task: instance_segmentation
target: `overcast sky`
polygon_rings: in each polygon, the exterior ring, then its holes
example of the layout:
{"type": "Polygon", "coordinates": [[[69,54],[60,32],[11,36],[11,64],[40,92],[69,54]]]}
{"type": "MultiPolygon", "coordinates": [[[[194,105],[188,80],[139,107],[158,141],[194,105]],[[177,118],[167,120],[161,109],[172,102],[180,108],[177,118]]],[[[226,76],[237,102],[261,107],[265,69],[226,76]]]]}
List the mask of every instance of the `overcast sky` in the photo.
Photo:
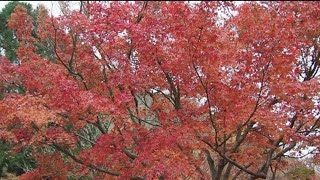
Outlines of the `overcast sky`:
{"type": "MultiPolygon", "coordinates": [[[[35,8],[38,6],[36,5],[43,4],[49,11],[50,13],[51,11],[54,16],[57,16],[62,13],[61,12],[59,8],[58,1],[19,1],[22,2],[26,2],[32,4],[33,8],[35,8]]],[[[70,1],[70,3],[71,9],[75,9],[79,8],[79,2],[81,1],[70,1]]],[[[0,12],[4,6],[11,1],[0,1],[0,12]]],[[[235,3],[238,5],[239,5],[243,3],[243,1],[239,1],[235,3]]],[[[196,1],[189,1],[192,2],[198,2],[196,1]]]]}

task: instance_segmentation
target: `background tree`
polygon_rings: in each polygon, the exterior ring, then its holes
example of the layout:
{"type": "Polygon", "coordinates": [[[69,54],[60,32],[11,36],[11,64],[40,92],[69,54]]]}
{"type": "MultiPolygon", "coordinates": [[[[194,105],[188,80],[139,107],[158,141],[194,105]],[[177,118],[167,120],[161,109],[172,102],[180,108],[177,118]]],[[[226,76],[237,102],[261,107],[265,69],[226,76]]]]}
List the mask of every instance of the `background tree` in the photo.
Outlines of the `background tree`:
{"type": "MultiPolygon", "coordinates": [[[[0,27],[1,25],[0,32],[0,46],[1,52],[4,52],[5,56],[12,62],[13,62],[17,63],[18,61],[17,57],[16,52],[15,52],[18,47],[19,43],[20,43],[18,38],[17,37],[15,32],[7,27],[7,22],[11,15],[14,10],[15,7],[19,5],[25,7],[32,20],[33,28],[31,32],[32,32],[32,37],[37,38],[37,34],[36,33],[38,27],[37,16],[37,15],[39,11],[43,11],[45,8],[41,5],[40,5],[34,9],[33,8],[31,4],[23,2],[16,1],[12,1],[8,3],[7,3],[3,9],[1,10],[0,27]]],[[[36,45],[38,48],[37,53],[52,60],[53,59],[52,54],[53,56],[52,48],[47,43],[43,42],[37,42],[36,45]]]]}
{"type": "Polygon", "coordinates": [[[12,30],[7,27],[7,21],[10,17],[11,14],[14,10],[17,5],[18,5],[22,6],[26,8],[29,15],[35,19],[35,14],[31,4],[17,1],[12,1],[8,3],[7,3],[3,9],[1,10],[0,17],[0,43],[1,41],[0,47],[2,52],[4,50],[6,56],[11,62],[15,62],[17,57],[15,51],[18,48],[19,42],[15,34],[12,30]]]}
{"type": "Polygon", "coordinates": [[[35,170],[24,174],[21,178],[32,179],[46,177],[67,178],[89,176],[101,178],[140,179],[177,179],[181,178],[228,179],[266,179],[269,172],[274,175],[286,164],[285,156],[298,157],[302,154],[290,154],[307,147],[317,161],[319,157],[319,74],[319,56],[318,44],[320,24],[318,2],[276,3],[265,3],[251,2],[237,6],[229,2],[203,2],[192,4],[181,2],[113,2],[106,4],[92,2],[85,4],[85,11],[76,10],[57,18],[50,17],[46,11],[38,11],[37,37],[31,36],[34,25],[25,8],[18,5],[7,24],[14,30],[20,41],[16,52],[21,64],[17,66],[5,63],[5,59],[1,60],[2,85],[24,86],[24,94],[6,93],[0,104],[1,137],[17,149],[23,149],[28,145],[34,146],[33,153],[37,166],[35,170]],[[53,59],[39,55],[37,43],[46,42],[52,47],[53,59]]]}

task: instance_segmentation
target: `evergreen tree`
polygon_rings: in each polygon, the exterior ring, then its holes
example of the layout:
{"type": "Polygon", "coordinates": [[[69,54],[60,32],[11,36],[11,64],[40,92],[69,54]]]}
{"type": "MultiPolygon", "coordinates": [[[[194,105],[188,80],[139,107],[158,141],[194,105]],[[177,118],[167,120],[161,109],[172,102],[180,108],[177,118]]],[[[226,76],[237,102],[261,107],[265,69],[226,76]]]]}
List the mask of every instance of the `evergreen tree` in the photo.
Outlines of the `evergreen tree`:
{"type": "Polygon", "coordinates": [[[17,49],[19,44],[18,40],[15,35],[14,31],[10,30],[7,26],[7,21],[10,17],[16,6],[19,5],[24,6],[27,10],[28,14],[30,14],[35,24],[36,20],[36,10],[33,9],[31,4],[17,1],[12,1],[5,5],[5,7],[1,10],[0,15],[0,49],[2,53],[2,55],[5,55],[11,62],[15,62],[17,59],[15,50],[17,49]]]}

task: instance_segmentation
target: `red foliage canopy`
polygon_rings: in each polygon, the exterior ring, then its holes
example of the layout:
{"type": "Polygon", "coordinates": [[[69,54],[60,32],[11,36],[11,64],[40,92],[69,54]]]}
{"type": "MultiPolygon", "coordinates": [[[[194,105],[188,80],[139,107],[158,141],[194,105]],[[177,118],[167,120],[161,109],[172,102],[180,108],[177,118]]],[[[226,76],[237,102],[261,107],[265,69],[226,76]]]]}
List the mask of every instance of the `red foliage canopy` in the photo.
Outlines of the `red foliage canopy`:
{"type": "Polygon", "coordinates": [[[180,2],[112,2],[108,4],[94,3],[86,4],[82,9],[57,18],[49,17],[45,9],[40,9],[38,16],[38,26],[34,27],[30,18],[22,7],[17,7],[7,25],[14,30],[20,43],[17,53],[20,64],[13,65],[2,56],[0,65],[2,98],[0,102],[0,137],[15,146],[17,150],[26,146],[34,146],[34,156],[39,164],[36,170],[25,174],[25,178],[48,176],[64,179],[71,172],[77,177],[93,174],[97,178],[144,179],[177,179],[182,178],[227,179],[231,177],[247,176],[253,179],[266,178],[268,172],[275,172],[291,150],[312,146],[316,158],[319,151],[319,94],[320,86],[318,72],[320,64],[319,39],[320,35],[319,2],[243,3],[240,7],[228,2],[202,2],[191,4],[180,2]],[[54,58],[50,60],[45,56],[38,53],[39,43],[43,45],[54,58]],[[53,158],[41,158],[42,154],[53,158]],[[36,31],[36,36],[32,35],[31,31],[36,31]]]}

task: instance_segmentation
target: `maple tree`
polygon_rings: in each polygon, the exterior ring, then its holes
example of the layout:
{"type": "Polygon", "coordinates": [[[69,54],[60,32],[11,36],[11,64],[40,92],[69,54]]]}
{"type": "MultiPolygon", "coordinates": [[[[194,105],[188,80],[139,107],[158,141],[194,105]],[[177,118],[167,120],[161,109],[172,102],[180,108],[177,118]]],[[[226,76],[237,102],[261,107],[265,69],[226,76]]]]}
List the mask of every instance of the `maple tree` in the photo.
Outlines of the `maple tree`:
{"type": "Polygon", "coordinates": [[[16,54],[21,63],[14,65],[1,56],[0,65],[2,97],[0,104],[0,138],[14,146],[14,151],[18,152],[23,148],[32,146],[34,159],[37,163],[36,169],[22,175],[21,179],[32,179],[44,177],[63,179],[70,177],[94,176],[99,179],[183,179],[226,179],[244,177],[251,179],[267,178],[268,173],[275,175],[278,170],[284,167],[286,155],[298,157],[300,153],[290,154],[308,147],[317,161],[319,157],[319,94],[320,86],[318,72],[320,65],[319,39],[320,35],[319,2],[313,2],[259,2],[242,3],[239,7],[230,2],[201,2],[192,4],[183,2],[113,2],[104,4],[92,2],[84,4],[80,11],[73,11],[59,17],[50,17],[44,7],[40,8],[37,17],[38,25],[36,38],[31,35],[33,27],[32,20],[23,7],[17,6],[7,25],[15,32],[20,42],[16,54]],[[37,42],[54,49],[54,59],[50,60],[38,54],[37,42]],[[3,91],[8,87],[20,89],[19,93],[3,91]]]}
{"type": "MultiPolygon", "coordinates": [[[[17,5],[23,6],[27,9],[27,13],[31,16],[34,28],[37,28],[37,23],[35,19],[36,13],[37,15],[38,8],[33,9],[31,4],[17,1],[13,1],[6,4],[0,12],[0,52],[1,50],[0,56],[5,55],[12,63],[19,63],[16,57],[15,50],[18,48],[19,42],[13,31],[8,27],[6,25],[7,21],[17,5]]],[[[18,153],[10,154],[11,145],[3,142],[0,142],[0,177],[4,176],[7,173],[11,173],[19,175],[28,170],[34,168],[34,161],[27,156],[29,153],[29,148],[24,148],[24,150],[18,153]]],[[[38,53],[42,55],[50,55],[45,49],[41,49],[41,44],[35,44],[38,48],[38,53]]],[[[2,90],[8,92],[12,92],[18,90],[14,87],[8,87],[2,90]]],[[[31,36],[36,36],[34,29],[31,36]]]]}

